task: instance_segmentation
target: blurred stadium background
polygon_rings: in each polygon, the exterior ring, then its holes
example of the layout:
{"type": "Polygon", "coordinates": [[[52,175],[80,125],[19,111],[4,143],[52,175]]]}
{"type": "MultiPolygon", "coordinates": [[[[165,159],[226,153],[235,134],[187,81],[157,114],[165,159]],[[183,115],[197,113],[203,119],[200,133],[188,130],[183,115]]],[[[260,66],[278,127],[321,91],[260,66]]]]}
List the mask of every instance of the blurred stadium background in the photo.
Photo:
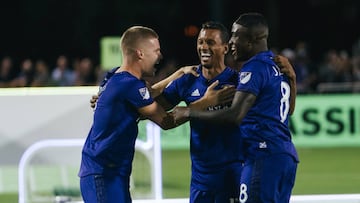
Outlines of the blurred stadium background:
{"type": "MultiPolygon", "coordinates": [[[[159,33],[164,59],[160,66],[160,70],[153,82],[164,77],[179,66],[198,63],[195,46],[197,33],[202,23],[208,20],[222,21],[229,29],[232,23],[241,13],[251,11],[263,12],[267,17],[271,28],[270,46],[276,52],[281,53],[291,58],[297,72],[299,93],[295,115],[291,117],[291,128],[301,161],[293,195],[320,194],[360,194],[360,25],[360,0],[306,0],[302,1],[266,0],[249,1],[237,0],[202,0],[194,2],[189,0],[155,1],[83,0],[48,0],[26,1],[3,1],[0,10],[0,20],[2,28],[0,40],[0,56],[1,60],[0,85],[0,120],[0,202],[13,203],[18,201],[18,166],[22,153],[30,146],[38,141],[51,138],[63,139],[84,138],[91,123],[91,111],[88,100],[98,90],[95,86],[108,68],[119,65],[121,61],[118,46],[118,38],[127,27],[140,24],[152,27],[159,33]],[[52,76],[60,56],[66,56],[69,70],[80,76],[78,67],[90,68],[94,75],[90,78],[82,78],[65,85],[56,82],[52,76]],[[45,63],[47,81],[41,81],[34,79],[39,60],[45,63]],[[27,66],[33,68],[32,76],[26,82],[19,82],[18,78],[23,77],[22,69],[28,58],[32,64],[27,66]],[[9,77],[5,77],[2,73],[5,68],[3,61],[7,57],[11,59],[12,69],[9,77]],[[49,88],[45,86],[83,86],[49,88]]],[[[163,198],[187,198],[189,193],[190,163],[188,144],[188,126],[183,126],[171,131],[162,131],[162,158],[163,198]]],[[[48,160],[41,156],[33,160],[34,167],[29,173],[29,177],[40,184],[26,186],[38,188],[33,192],[41,196],[69,195],[75,197],[79,195],[77,184],[77,165],[68,168],[54,167],[42,167],[48,160]]],[[[135,198],[146,198],[151,184],[149,173],[145,173],[149,167],[144,154],[137,152],[134,164],[134,185],[136,189],[135,198]]],[[[64,163],[64,159],[53,159],[54,163],[64,163]]],[[[140,137],[144,137],[145,130],[142,126],[140,137]]],[[[66,157],[65,163],[70,162],[71,155],[66,157]]]]}
{"type": "MultiPolygon", "coordinates": [[[[271,48],[280,52],[287,48],[294,49],[304,43],[311,64],[317,64],[321,62],[329,50],[335,50],[351,56],[360,39],[360,2],[356,0],[309,0],[297,1],[275,0],[258,0],[254,1],[238,0],[200,0],[195,2],[188,0],[178,0],[168,1],[164,0],[150,1],[143,0],[133,1],[105,0],[101,1],[93,0],[50,0],[25,1],[17,0],[11,1],[5,0],[1,6],[0,15],[2,29],[0,41],[1,46],[0,57],[11,56],[18,72],[22,62],[29,57],[32,61],[44,60],[49,67],[50,71],[55,68],[57,58],[61,55],[66,55],[69,59],[69,66],[73,69],[78,59],[86,57],[90,58],[95,66],[102,64],[100,50],[100,40],[106,36],[120,36],[123,31],[130,26],[139,24],[152,27],[159,33],[164,57],[163,66],[168,61],[174,61],[180,65],[197,64],[198,60],[195,47],[197,32],[202,23],[209,20],[216,20],[222,22],[230,29],[232,23],[241,13],[251,11],[262,12],[268,19],[271,28],[270,41],[271,48]]],[[[313,65],[310,69],[317,69],[313,65]]]]}

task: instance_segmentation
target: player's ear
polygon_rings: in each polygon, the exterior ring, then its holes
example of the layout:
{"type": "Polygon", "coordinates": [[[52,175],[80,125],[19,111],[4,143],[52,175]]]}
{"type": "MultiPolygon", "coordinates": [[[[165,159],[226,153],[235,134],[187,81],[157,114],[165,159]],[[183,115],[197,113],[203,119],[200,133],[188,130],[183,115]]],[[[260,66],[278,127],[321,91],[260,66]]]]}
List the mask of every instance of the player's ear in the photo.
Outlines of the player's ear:
{"type": "Polygon", "coordinates": [[[224,47],[224,55],[226,55],[227,54],[229,49],[229,45],[227,43],[224,47]]]}
{"type": "Polygon", "coordinates": [[[142,51],[143,50],[137,49],[136,52],[137,57],[139,58],[143,58],[143,54],[144,55],[142,51]]]}

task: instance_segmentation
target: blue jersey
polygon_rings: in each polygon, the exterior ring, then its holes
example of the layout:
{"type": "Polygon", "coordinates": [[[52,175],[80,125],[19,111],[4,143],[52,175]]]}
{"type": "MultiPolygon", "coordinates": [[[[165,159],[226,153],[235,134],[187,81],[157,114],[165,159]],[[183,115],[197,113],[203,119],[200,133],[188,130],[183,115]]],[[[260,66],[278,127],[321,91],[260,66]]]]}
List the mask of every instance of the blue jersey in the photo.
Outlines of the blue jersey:
{"type": "Polygon", "coordinates": [[[251,109],[248,112],[241,124],[241,131],[246,147],[247,155],[250,158],[256,158],[272,154],[285,153],[291,155],[294,159],[298,161],[298,157],[294,146],[291,139],[291,135],[288,126],[288,120],[290,93],[290,88],[288,78],[279,71],[279,69],[272,59],[274,54],[270,51],[258,53],[244,64],[239,74],[239,83],[237,89],[239,91],[249,92],[257,96],[255,103],[251,109]]]}
{"type": "Polygon", "coordinates": [[[127,72],[120,72],[113,75],[104,85],[95,109],[93,124],[87,137],[82,152],[82,158],[79,176],[82,177],[92,174],[108,174],[129,176],[131,172],[132,162],[135,149],[135,143],[138,133],[138,127],[137,125],[139,117],[138,109],[145,106],[150,105],[153,101],[144,81],[137,78],[127,72]]]}
{"type": "MultiPolygon", "coordinates": [[[[192,119],[190,121],[191,132],[190,145],[190,151],[192,163],[192,184],[199,182],[198,183],[197,187],[201,189],[210,189],[225,187],[224,185],[216,182],[220,178],[222,182],[225,177],[216,177],[211,175],[218,173],[230,165],[228,164],[238,163],[243,160],[242,145],[239,126],[230,124],[210,123],[202,120],[192,119]],[[209,182],[205,183],[204,184],[204,180],[209,182]]],[[[191,74],[186,74],[169,84],[167,88],[164,89],[163,95],[171,104],[176,105],[183,100],[187,105],[201,98],[205,93],[209,85],[211,85],[214,81],[219,80],[219,85],[215,88],[220,88],[224,85],[232,85],[237,86],[238,78],[238,73],[234,70],[228,67],[223,72],[213,79],[209,81],[202,74],[202,68],[200,65],[197,71],[201,76],[197,77],[191,74]]],[[[207,110],[215,110],[227,108],[232,104],[230,102],[229,104],[210,107],[207,110]]]]}

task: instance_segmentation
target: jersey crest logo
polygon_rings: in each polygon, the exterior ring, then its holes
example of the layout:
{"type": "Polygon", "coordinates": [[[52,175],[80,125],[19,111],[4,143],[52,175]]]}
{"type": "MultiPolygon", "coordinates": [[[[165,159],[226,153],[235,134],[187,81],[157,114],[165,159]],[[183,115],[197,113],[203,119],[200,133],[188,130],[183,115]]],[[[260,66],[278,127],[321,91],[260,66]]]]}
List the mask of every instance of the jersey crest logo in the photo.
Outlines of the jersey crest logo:
{"type": "Polygon", "coordinates": [[[143,87],[145,88],[141,88],[138,90],[144,101],[145,100],[146,100],[150,98],[150,94],[147,88],[148,87],[143,87]]]}
{"type": "Polygon", "coordinates": [[[241,72],[240,75],[239,79],[241,84],[246,84],[251,78],[252,73],[250,72],[241,72]]]}
{"type": "Polygon", "coordinates": [[[191,94],[191,96],[200,96],[200,93],[198,89],[194,90],[191,94]]]}

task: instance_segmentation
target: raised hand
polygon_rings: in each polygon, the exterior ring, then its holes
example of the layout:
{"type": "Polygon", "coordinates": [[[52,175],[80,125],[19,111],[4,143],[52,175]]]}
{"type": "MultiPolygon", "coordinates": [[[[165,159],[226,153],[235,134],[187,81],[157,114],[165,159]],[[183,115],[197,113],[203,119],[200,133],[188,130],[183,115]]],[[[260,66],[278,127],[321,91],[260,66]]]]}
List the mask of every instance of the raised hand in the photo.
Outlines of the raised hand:
{"type": "Polygon", "coordinates": [[[207,89],[203,97],[204,98],[210,102],[209,104],[211,104],[208,106],[213,106],[221,104],[225,104],[231,102],[233,98],[236,91],[235,86],[231,85],[226,85],[221,88],[222,89],[215,90],[215,87],[218,86],[219,82],[220,81],[216,81],[210,85],[207,89]]]}
{"type": "Polygon", "coordinates": [[[288,76],[290,84],[290,107],[289,114],[292,115],[295,109],[296,97],[297,92],[296,85],[296,75],[292,65],[286,57],[280,55],[276,55],[274,58],[274,62],[277,64],[280,69],[281,72],[288,76]]]}
{"type": "Polygon", "coordinates": [[[154,98],[160,95],[165,88],[169,83],[185,74],[192,74],[197,77],[200,75],[196,72],[197,66],[191,65],[193,66],[185,66],[180,68],[172,74],[166,78],[156,83],[149,88],[150,90],[151,96],[154,98]]]}
{"type": "Polygon", "coordinates": [[[203,97],[196,101],[191,104],[191,108],[198,109],[205,109],[210,106],[214,106],[222,104],[226,104],[231,103],[233,98],[236,91],[235,86],[230,85],[226,85],[221,88],[216,90],[215,87],[217,87],[220,81],[216,81],[210,85],[207,89],[203,97]]]}
{"type": "Polygon", "coordinates": [[[197,70],[197,66],[196,65],[193,65],[189,66],[185,66],[181,68],[184,74],[192,74],[197,77],[199,76],[198,72],[195,70],[197,70]]]}

